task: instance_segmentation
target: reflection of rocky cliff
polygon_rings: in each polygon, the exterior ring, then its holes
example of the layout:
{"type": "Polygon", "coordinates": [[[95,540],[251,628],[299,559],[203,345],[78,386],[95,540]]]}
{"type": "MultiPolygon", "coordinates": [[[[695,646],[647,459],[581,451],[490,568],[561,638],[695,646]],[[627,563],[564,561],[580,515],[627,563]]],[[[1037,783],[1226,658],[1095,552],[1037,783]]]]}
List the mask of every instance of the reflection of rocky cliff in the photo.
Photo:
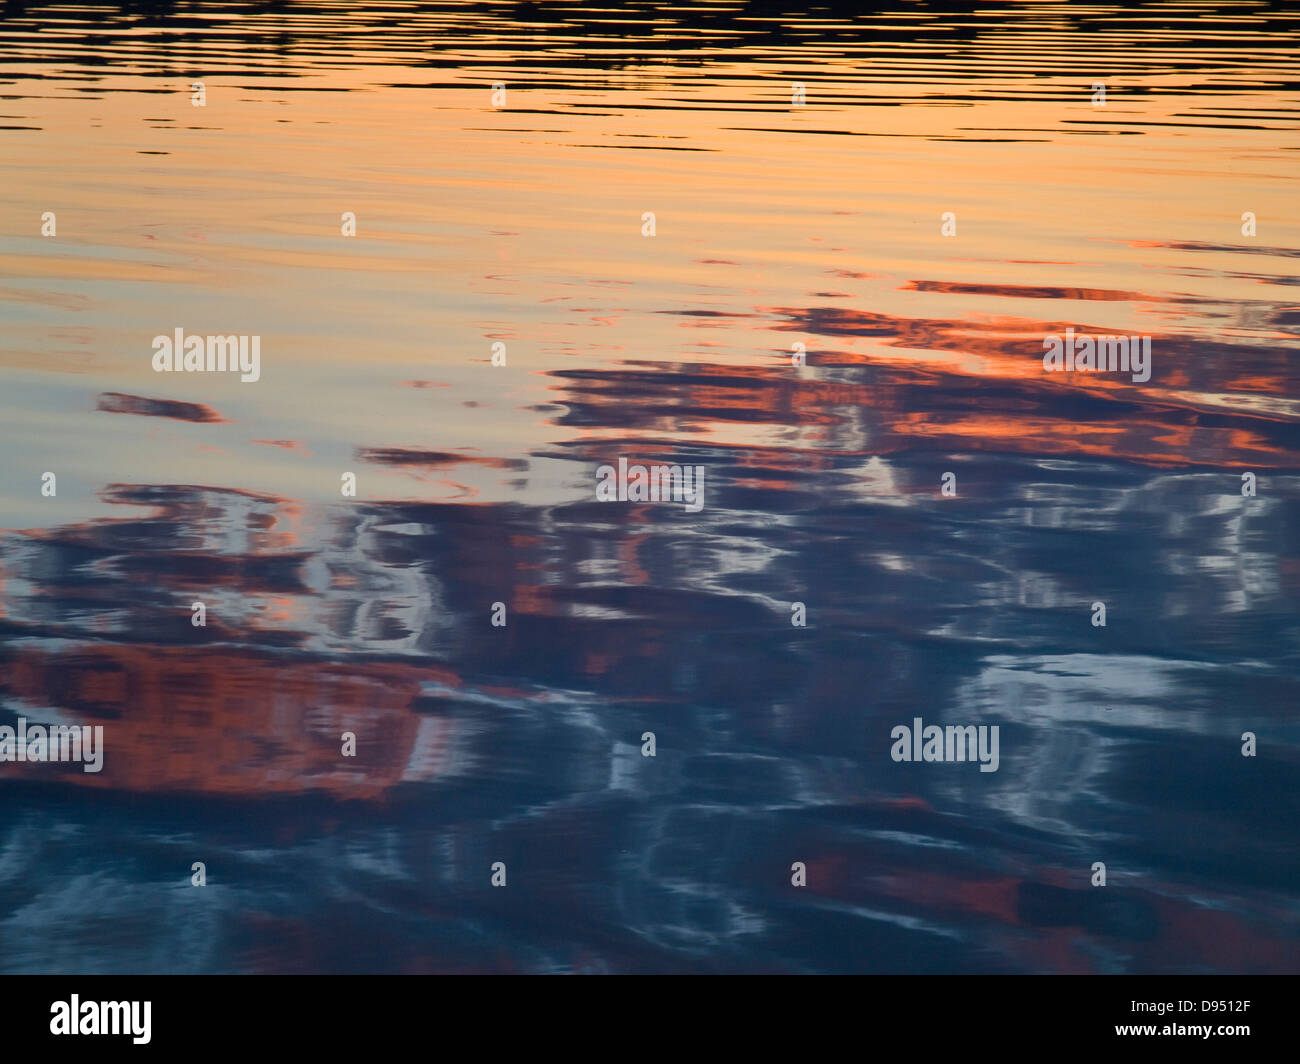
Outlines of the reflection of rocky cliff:
{"type": "Polygon", "coordinates": [[[280,659],[223,649],[197,650],[163,646],[72,644],[36,640],[11,643],[4,653],[3,706],[11,715],[25,714],[31,720],[103,724],[105,764],[100,774],[48,770],[54,766],[17,763],[0,764],[0,778],[64,782],[128,792],[175,791],[249,797],[319,791],[341,798],[371,798],[404,781],[430,781],[459,770],[456,724],[440,716],[413,714],[412,705],[428,672],[395,663],[342,665],[280,659]],[[342,757],[343,732],[356,734],[356,757],[342,757]]]}
{"type": "MultiPolygon", "coordinates": [[[[1120,462],[1036,462],[995,450],[960,462],[960,496],[940,500],[936,477],[950,459],[924,452],[873,453],[875,408],[813,450],[679,440],[618,392],[579,381],[563,404],[608,436],[557,448],[580,480],[618,454],[697,461],[710,471],[705,510],[581,501],[548,507],[360,502],[318,509],[285,499],[196,486],[118,486],[105,495],[131,516],[0,538],[0,707],[7,716],[105,725],[105,771],[96,777],[57,766],[0,765],[0,783],[18,808],[37,808],[21,781],[46,781],[68,800],[49,827],[127,838],[178,808],[174,825],[148,830],[161,870],[107,857],[117,916],[152,928],[142,966],[169,964],[141,882],[169,884],[202,857],[218,875],[222,939],[195,967],[266,970],[556,970],[1220,970],[1215,942],[1240,970],[1285,970],[1296,923],[1284,900],[1295,869],[1286,845],[1297,811],[1281,717],[1292,698],[1294,543],[1286,538],[1286,478],[1245,509],[1203,471],[1161,475],[1120,462]],[[888,761],[888,729],[918,713],[930,723],[1000,723],[1003,763],[996,775],[888,761]],[[1218,759],[1253,719],[1273,736],[1248,776],[1218,759]],[[1106,859],[1115,884],[1100,902],[1084,889],[1089,862],[1106,859]],[[512,890],[490,893],[486,870],[496,858],[510,862],[512,890]],[[1088,602],[1115,596],[1108,629],[1088,625],[1088,602]],[[790,861],[807,861],[809,887],[789,888],[790,861]],[[189,604],[208,602],[208,627],[191,627],[189,604]],[[791,602],[807,603],[808,628],[790,626],[791,602]],[[640,756],[643,731],[657,732],[658,758],[640,756]],[[357,759],[340,756],[342,732],[357,733],[357,759]],[[508,605],[508,627],[490,626],[492,602],[508,605]],[[288,812],[263,798],[311,797],[288,812]],[[207,804],[239,826],[203,821],[207,804]],[[126,799],[101,825],[92,810],[126,799]]],[[[23,864],[20,838],[0,842],[1,928],[36,957],[43,914],[101,896],[81,848],[55,846],[61,871],[23,864]]],[[[695,403],[754,422],[775,400],[760,379],[745,390],[709,381],[695,403]]]]}
{"type": "Polygon", "coordinates": [[[322,517],[295,500],[235,490],[189,485],[111,485],[102,495],[108,502],[131,509],[132,515],[0,538],[0,574],[11,578],[0,586],[0,617],[24,631],[98,638],[115,635],[164,643],[236,643],[258,648],[291,647],[320,654],[423,655],[433,647],[454,648],[439,580],[432,568],[402,554],[403,537],[413,527],[404,515],[343,508],[322,517]],[[189,620],[193,601],[203,601],[208,611],[207,628],[191,630],[189,620]]]}

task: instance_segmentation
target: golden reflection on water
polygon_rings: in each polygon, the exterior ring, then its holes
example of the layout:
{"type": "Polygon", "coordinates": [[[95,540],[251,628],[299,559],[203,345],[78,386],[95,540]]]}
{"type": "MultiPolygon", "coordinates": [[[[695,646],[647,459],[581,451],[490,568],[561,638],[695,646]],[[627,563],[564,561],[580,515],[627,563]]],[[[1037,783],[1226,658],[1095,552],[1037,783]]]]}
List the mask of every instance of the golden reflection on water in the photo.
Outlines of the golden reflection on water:
{"type": "MultiPolygon", "coordinates": [[[[1030,22],[980,15],[981,47],[953,51],[938,16],[923,16],[932,32],[871,39],[896,14],[862,22],[832,47],[751,43],[754,20],[737,21],[724,53],[668,49],[637,62],[637,43],[656,40],[631,28],[625,66],[575,71],[572,56],[603,57],[584,37],[512,27],[515,49],[484,47],[467,10],[386,20],[371,40],[343,8],[322,7],[311,32],[336,34],[329,48],[262,49],[283,16],[232,22],[189,44],[183,64],[202,73],[208,102],[198,109],[162,26],[66,47],[58,80],[38,80],[33,43],[11,54],[2,209],[11,235],[0,255],[10,316],[2,356],[17,395],[39,393],[65,417],[104,391],[209,403],[229,425],[148,427],[159,447],[104,414],[81,419],[76,451],[88,482],[124,466],[151,483],[198,479],[324,501],[341,446],[453,448],[524,460],[566,434],[537,405],[565,400],[554,370],[615,366],[626,361],[749,368],[780,377],[796,338],[816,350],[802,379],[818,381],[828,366],[874,364],[967,388],[1015,379],[1048,408],[1062,388],[1174,410],[1240,410],[1261,393],[1283,400],[1270,416],[1295,417],[1285,352],[1295,339],[1294,90],[1277,85],[1289,68],[1283,39],[1245,9],[1214,75],[1187,63],[1187,43],[1209,38],[1193,25],[1167,35],[1143,18],[1072,31],[1064,9],[1035,8],[1030,22]],[[266,337],[265,383],[254,389],[211,379],[160,378],[149,369],[149,338],[180,324],[193,331],[253,331],[266,337]],[[1041,338],[1072,323],[1078,331],[1153,335],[1157,373],[1146,386],[1103,376],[1058,381],[1041,373],[1041,338]],[[314,455],[275,460],[251,442],[266,437],[294,440],[314,455]],[[63,206],[57,243],[35,236],[34,211],[63,206]],[[1108,74],[1106,107],[1093,107],[1086,65],[1108,74]],[[397,386],[415,376],[452,385],[436,399],[397,386]],[[509,371],[485,373],[491,342],[508,344],[509,371]],[[338,235],[344,210],[358,214],[357,238],[338,235]],[[1260,218],[1257,238],[1241,237],[1242,210],[1260,218]],[[507,83],[506,107],[491,107],[491,83],[507,83]],[[789,106],[793,80],[806,85],[807,106],[789,106]],[[939,235],[943,211],[957,215],[957,236],[939,235]],[[645,210],[656,213],[656,237],[639,235],[645,210]]],[[[953,429],[968,445],[1017,439],[1044,454],[1079,452],[1053,416],[1041,431],[1027,412],[953,429]]],[[[468,480],[473,499],[548,498],[566,474],[538,459],[523,484],[480,467],[468,480]]],[[[711,422],[663,438],[787,447],[780,431],[711,422]]],[[[1168,464],[1179,448],[1160,446],[1161,415],[1116,452],[1097,439],[1092,452],[1168,464]]],[[[932,435],[927,420],[873,412],[873,389],[857,389],[851,405],[892,433],[932,435]]],[[[1249,418],[1195,449],[1212,462],[1232,466],[1249,418]]],[[[420,497],[404,475],[372,469],[371,491],[387,498],[420,497]]],[[[1266,445],[1248,455],[1252,464],[1294,465],[1294,451],[1266,445]]]]}

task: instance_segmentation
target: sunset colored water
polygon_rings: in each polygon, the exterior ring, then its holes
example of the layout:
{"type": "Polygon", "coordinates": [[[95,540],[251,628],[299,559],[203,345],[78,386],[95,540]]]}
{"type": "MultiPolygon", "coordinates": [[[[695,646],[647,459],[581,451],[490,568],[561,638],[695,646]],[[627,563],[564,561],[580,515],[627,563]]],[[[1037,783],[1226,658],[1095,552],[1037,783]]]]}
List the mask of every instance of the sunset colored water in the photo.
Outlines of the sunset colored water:
{"type": "Polygon", "coordinates": [[[103,767],[0,760],[0,972],[1297,972],[1300,949],[1300,14],[1274,3],[1006,4],[953,13],[901,3],[871,13],[720,1],[704,5],[380,4],[6,5],[0,38],[0,722],[103,726],[103,767]],[[893,728],[923,724],[1000,728],[998,767],[894,759],[893,728]],[[702,468],[701,502],[598,501],[598,468],[620,461],[702,468]],[[1044,342],[1064,335],[1147,337],[1150,373],[1046,370],[1044,342]],[[257,373],[155,370],[155,338],[259,337],[257,373]]]}

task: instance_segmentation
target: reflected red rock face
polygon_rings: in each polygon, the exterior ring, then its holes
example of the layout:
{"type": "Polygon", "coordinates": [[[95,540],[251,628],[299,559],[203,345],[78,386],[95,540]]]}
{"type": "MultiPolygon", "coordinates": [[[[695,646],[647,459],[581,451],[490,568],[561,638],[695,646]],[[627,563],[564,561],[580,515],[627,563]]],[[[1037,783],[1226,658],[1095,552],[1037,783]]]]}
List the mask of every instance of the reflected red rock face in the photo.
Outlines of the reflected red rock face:
{"type": "Polygon", "coordinates": [[[104,727],[104,768],[88,774],[79,767],[33,763],[0,763],[0,778],[58,782],[130,792],[202,794],[249,797],[320,792],[339,799],[374,799],[401,782],[429,782],[451,769],[454,760],[455,726],[445,719],[411,712],[422,681],[455,682],[447,672],[397,664],[348,666],[289,661],[217,648],[194,650],[163,646],[81,646],[50,653],[32,647],[5,651],[1,691],[33,723],[46,720],[104,727]],[[356,735],[355,756],[343,756],[344,732],[356,735]]]}

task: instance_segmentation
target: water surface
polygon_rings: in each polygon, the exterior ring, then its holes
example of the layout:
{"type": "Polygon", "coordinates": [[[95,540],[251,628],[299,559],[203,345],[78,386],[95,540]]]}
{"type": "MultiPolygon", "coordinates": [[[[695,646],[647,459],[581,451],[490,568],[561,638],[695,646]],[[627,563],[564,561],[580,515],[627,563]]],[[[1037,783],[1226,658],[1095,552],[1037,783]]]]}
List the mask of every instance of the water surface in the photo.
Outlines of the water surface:
{"type": "Polygon", "coordinates": [[[7,5],[0,25],[0,718],[103,725],[105,767],[0,763],[0,970],[11,972],[529,971],[1279,972],[1299,969],[1300,311],[1296,287],[1300,20],[1281,3],[1164,3],[795,9],[722,1],[707,5],[381,4],[7,5]],[[261,378],[153,372],[151,338],[175,330],[261,336],[261,378]],[[1000,767],[892,762],[890,729],[915,720],[1000,727],[1000,767]],[[596,468],[619,459],[703,466],[704,506],[596,502],[596,468]],[[1151,377],[1044,373],[1043,337],[1066,332],[1150,336],[1151,377]]]}

